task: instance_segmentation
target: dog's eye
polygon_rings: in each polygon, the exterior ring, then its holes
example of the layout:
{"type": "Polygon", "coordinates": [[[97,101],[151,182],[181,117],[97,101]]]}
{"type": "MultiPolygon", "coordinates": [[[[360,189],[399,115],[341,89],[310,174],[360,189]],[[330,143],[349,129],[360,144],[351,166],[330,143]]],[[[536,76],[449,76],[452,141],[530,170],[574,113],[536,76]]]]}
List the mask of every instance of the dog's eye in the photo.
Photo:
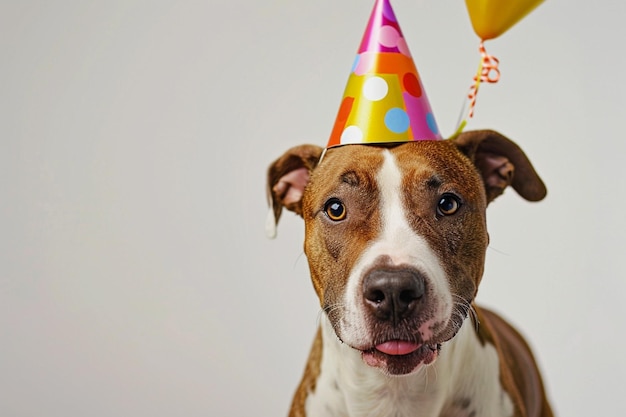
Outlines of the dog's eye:
{"type": "Polygon", "coordinates": [[[346,208],[343,202],[336,198],[330,198],[326,203],[324,209],[325,212],[330,219],[334,221],[340,221],[346,218],[347,213],[346,208]]]}
{"type": "Polygon", "coordinates": [[[451,194],[444,194],[440,199],[438,203],[437,209],[439,214],[442,215],[447,216],[455,214],[457,212],[461,205],[459,198],[451,194]]]}

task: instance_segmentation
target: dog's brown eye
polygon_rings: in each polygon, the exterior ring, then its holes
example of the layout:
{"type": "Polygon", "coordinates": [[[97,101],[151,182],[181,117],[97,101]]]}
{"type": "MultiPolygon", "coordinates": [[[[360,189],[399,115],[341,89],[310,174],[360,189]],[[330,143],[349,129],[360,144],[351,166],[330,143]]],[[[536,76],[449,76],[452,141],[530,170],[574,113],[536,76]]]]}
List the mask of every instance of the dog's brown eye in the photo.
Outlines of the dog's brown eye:
{"type": "Polygon", "coordinates": [[[331,198],[326,202],[324,210],[327,215],[331,220],[336,221],[340,221],[346,218],[346,214],[347,214],[345,205],[342,201],[336,198],[331,198]]]}
{"type": "Polygon", "coordinates": [[[456,196],[449,194],[444,194],[440,199],[437,207],[439,214],[447,216],[455,214],[458,210],[460,208],[461,204],[459,200],[456,196]]]}

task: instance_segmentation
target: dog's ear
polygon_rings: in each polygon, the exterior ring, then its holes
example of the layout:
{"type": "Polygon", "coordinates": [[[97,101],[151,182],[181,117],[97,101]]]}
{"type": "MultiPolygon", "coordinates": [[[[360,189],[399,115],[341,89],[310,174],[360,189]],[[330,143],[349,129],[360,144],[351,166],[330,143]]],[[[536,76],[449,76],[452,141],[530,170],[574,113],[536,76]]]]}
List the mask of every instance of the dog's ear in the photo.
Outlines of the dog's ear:
{"type": "Polygon", "coordinates": [[[269,237],[275,237],[277,224],[281,215],[283,207],[302,216],[302,206],[301,202],[305,187],[308,183],[312,171],[316,166],[324,149],[314,145],[302,145],[290,149],[270,165],[267,175],[267,183],[268,201],[270,208],[266,225],[266,231],[269,237]]]}
{"type": "Polygon", "coordinates": [[[546,196],[547,191],[543,182],[536,172],[526,155],[519,146],[504,136],[494,131],[488,130],[481,130],[461,133],[454,141],[459,149],[471,159],[482,175],[485,187],[488,202],[492,201],[501,194],[507,186],[511,185],[521,197],[529,201],[540,201],[546,196]]]}

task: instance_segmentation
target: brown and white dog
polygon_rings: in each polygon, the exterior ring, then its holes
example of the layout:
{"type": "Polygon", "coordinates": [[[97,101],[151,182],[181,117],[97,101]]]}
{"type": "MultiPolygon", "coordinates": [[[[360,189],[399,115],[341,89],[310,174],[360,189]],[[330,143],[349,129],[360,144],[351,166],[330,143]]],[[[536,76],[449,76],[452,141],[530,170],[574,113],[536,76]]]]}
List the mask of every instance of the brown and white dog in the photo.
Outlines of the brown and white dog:
{"type": "Polygon", "coordinates": [[[304,375],[292,401],[290,416],[396,416],[453,417],[553,416],[531,351],[519,333],[496,314],[473,304],[483,272],[488,238],[485,213],[487,205],[510,185],[525,199],[536,202],[545,196],[546,188],[519,146],[494,131],[465,132],[453,140],[412,142],[396,145],[351,145],[329,149],[318,166],[322,148],[306,144],[289,150],[269,167],[268,177],[274,223],[278,221],[283,207],[302,216],[305,222],[305,249],[312,281],[323,311],[304,375]]]}

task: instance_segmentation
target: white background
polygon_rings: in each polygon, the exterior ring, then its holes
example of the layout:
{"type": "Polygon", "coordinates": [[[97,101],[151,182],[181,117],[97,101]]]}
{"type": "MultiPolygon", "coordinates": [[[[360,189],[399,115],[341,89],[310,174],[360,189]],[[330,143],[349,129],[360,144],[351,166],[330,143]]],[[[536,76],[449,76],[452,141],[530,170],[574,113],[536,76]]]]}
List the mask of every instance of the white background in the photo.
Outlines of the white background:
{"type": "MultiPolygon", "coordinates": [[[[318,305],[308,278],[301,219],[287,212],[274,242],[264,238],[266,166],[289,147],[305,142],[325,145],[373,0],[72,1],[25,1],[0,3],[0,416],[284,416],[303,368],[318,316],[318,305]]],[[[527,203],[510,190],[489,208],[491,244],[479,300],[501,311],[526,334],[538,357],[554,407],[561,416],[625,416],[626,340],[624,237],[624,157],[626,3],[622,1],[548,0],[509,32],[485,45],[501,61],[502,81],[482,87],[472,128],[495,128],[516,141],[525,149],[550,190],[542,203],[527,203]]],[[[420,72],[441,130],[447,137],[454,129],[462,102],[478,62],[477,41],[462,0],[394,0],[394,7],[420,72]]]]}

